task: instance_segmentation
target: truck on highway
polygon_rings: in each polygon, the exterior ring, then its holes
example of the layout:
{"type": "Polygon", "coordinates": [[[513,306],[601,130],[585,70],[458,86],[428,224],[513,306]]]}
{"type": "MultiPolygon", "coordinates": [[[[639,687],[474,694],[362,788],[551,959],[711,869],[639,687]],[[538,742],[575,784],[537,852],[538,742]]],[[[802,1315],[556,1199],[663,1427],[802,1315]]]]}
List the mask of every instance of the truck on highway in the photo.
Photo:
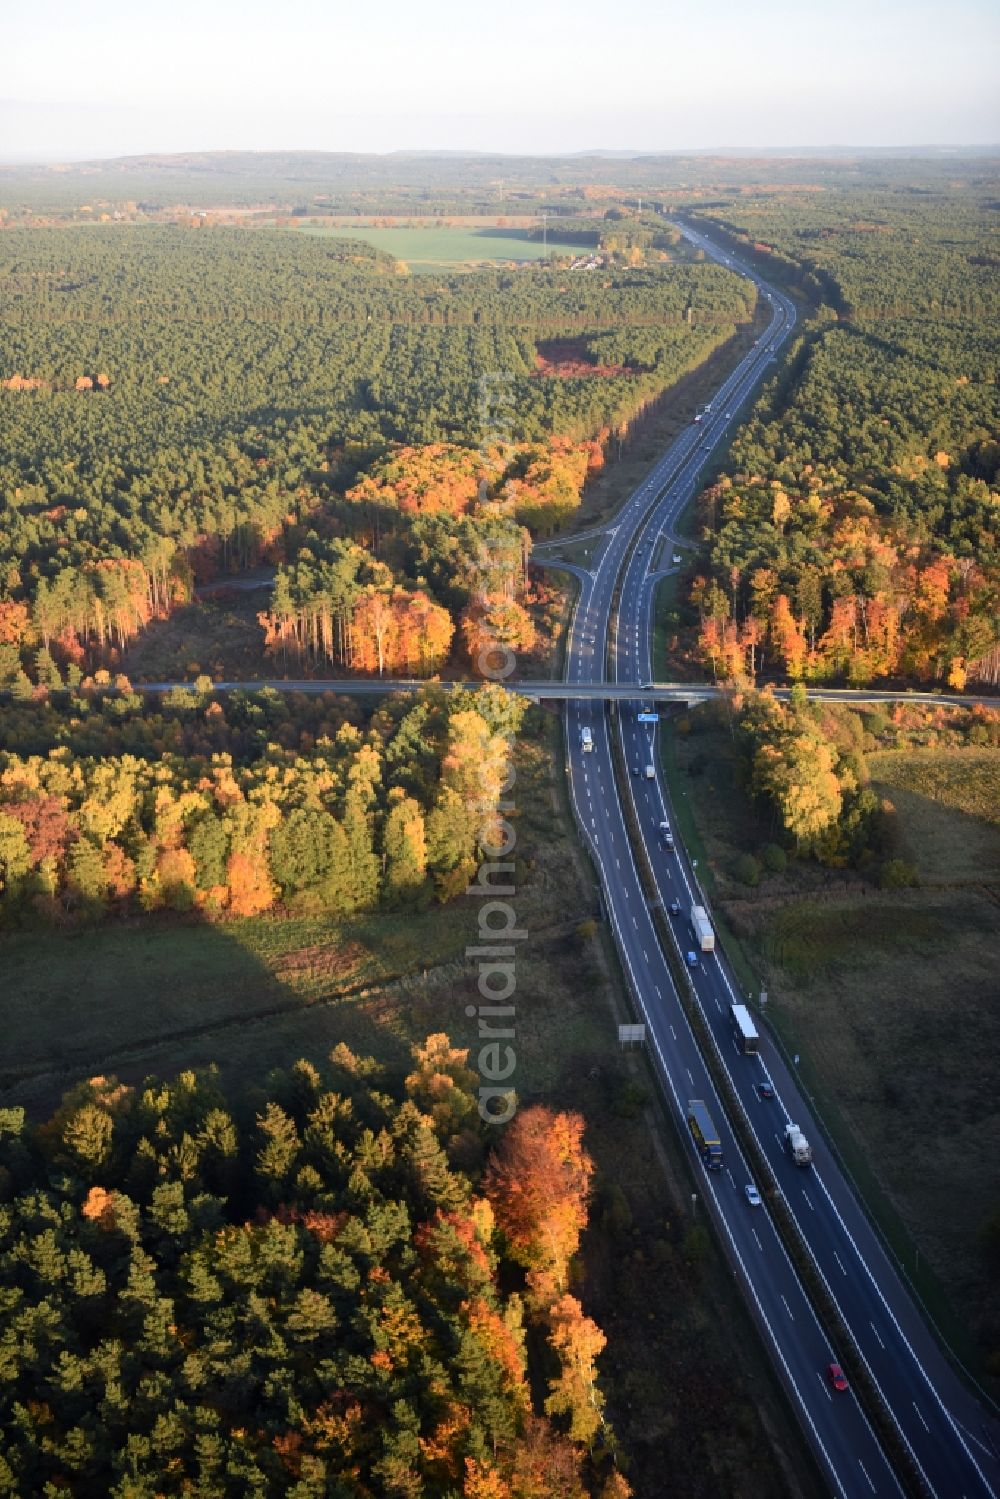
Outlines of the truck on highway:
{"type": "Polygon", "coordinates": [[[699,904],[693,904],[691,908],[690,919],[693,932],[702,952],[713,952],[715,945],[714,931],[708,917],[704,907],[699,904]]]}
{"type": "Polygon", "coordinates": [[[717,1171],[722,1169],[723,1161],[721,1142],[718,1133],[704,1102],[700,1100],[689,1100],[687,1116],[690,1131],[704,1163],[709,1170],[717,1171]]]}
{"type": "Polygon", "coordinates": [[[645,768],[645,777],[650,780],[655,779],[655,768],[653,764],[647,764],[645,768]]]}
{"type": "Polygon", "coordinates": [[[734,1003],[730,1006],[735,1036],[740,1050],[744,1055],[756,1055],[759,1050],[759,1035],[746,1005],[734,1003]]]}
{"type": "Polygon", "coordinates": [[[586,726],[580,728],[580,743],[582,751],[586,753],[593,751],[593,738],[591,729],[586,726]]]}
{"type": "Polygon", "coordinates": [[[784,1136],[786,1148],[797,1166],[807,1166],[812,1162],[813,1154],[811,1146],[803,1133],[797,1125],[792,1122],[785,1126],[784,1136]]]}

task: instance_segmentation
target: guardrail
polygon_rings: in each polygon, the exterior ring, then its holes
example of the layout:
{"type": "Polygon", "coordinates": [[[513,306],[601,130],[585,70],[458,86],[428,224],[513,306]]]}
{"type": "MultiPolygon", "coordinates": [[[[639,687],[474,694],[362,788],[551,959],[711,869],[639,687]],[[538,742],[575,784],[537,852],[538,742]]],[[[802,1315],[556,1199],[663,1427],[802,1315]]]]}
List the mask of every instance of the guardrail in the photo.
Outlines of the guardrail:
{"type": "Polygon", "coordinates": [[[628,798],[622,798],[623,813],[640,880],[646,894],[653,924],[690,1029],[742,1152],[750,1162],[755,1178],[761,1183],[781,1242],[819,1321],[854,1384],[856,1394],[905,1491],[915,1499],[930,1499],[931,1491],[925,1483],[891,1411],[876,1386],[851,1331],[839,1313],[833,1294],[790,1210],[768,1160],[758,1145],[741,1101],[730,1081],[713,1032],[707,1023],[689,977],[678,954],[674,934],[666,918],[632,798],[623,749],[619,738],[617,704],[609,705],[613,768],[618,782],[629,786],[628,798]]]}

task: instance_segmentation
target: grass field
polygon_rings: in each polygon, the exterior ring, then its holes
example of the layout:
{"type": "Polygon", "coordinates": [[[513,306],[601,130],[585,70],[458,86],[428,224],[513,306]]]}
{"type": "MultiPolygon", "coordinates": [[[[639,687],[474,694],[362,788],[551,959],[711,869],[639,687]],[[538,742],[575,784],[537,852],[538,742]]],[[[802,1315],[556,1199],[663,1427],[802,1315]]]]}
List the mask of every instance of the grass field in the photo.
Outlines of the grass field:
{"type": "Polygon", "coordinates": [[[415,270],[433,269],[485,262],[536,261],[555,255],[585,255],[587,247],[561,242],[550,235],[545,245],[522,229],[429,227],[425,228],[342,228],[308,227],[304,225],[292,232],[335,238],[360,240],[405,263],[415,270]]]}
{"type": "Polygon", "coordinates": [[[686,793],[681,804],[697,825],[717,906],[736,941],[730,943],[743,971],[768,988],[771,1016],[789,1049],[800,1054],[804,1081],[853,1172],[927,1303],[963,1356],[987,1370],[1000,1312],[977,1241],[984,1222],[1000,1203],[995,1172],[983,1168],[1000,1158],[1000,1112],[997,1107],[1000,1007],[996,976],[1000,937],[1000,833],[996,793],[1000,753],[980,750],[883,752],[870,757],[874,787],[897,807],[903,856],[919,870],[920,886],[913,890],[880,891],[854,877],[803,864],[748,891],[729,875],[737,853],[768,841],[740,787],[731,739],[717,719],[713,728],[673,737],[677,787],[686,793]]]}
{"type": "MultiPolygon", "coordinates": [[[[609,1339],[600,1365],[611,1418],[626,1454],[637,1499],[660,1499],[665,1471],[674,1487],[694,1499],[769,1499],[822,1492],[721,1255],[690,1217],[690,1161],[661,1115],[644,1055],[619,1050],[615,1025],[625,1017],[606,931],[579,933],[580,921],[598,912],[593,879],[567,823],[565,790],[551,775],[562,756],[557,717],[542,713],[521,747],[514,797],[519,856],[513,905],[528,934],[517,951],[516,1086],[521,1097],[581,1111],[597,1169],[591,1231],[585,1242],[581,1295],[609,1339]]],[[[465,946],[476,938],[478,903],[469,899],[423,916],[381,916],[343,926],[320,920],[256,920],[215,927],[151,921],[66,935],[24,933],[2,941],[0,1107],[24,1102],[36,1118],[47,1113],[67,1086],[82,1076],[113,1072],[127,1081],[217,1062],[224,1087],[253,1103],[253,1087],[271,1068],[328,1052],[339,1040],[381,1059],[397,1080],[408,1070],[410,1041],[445,1028],[456,1044],[476,1044],[467,1009],[479,996],[465,946]]]]}

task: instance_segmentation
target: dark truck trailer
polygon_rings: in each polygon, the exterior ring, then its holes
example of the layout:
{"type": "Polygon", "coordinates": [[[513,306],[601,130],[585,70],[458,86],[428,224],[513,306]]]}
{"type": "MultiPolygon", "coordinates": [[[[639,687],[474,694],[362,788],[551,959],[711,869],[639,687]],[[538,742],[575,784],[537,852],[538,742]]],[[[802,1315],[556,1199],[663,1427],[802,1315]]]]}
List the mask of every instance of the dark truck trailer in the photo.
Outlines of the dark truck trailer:
{"type": "Polygon", "coordinates": [[[730,1008],[737,1043],[741,1052],[746,1055],[754,1055],[759,1053],[759,1036],[749,1011],[745,1005],[734,1003],[730,1008]]]}
{"type": "Polygon", "coordinates": [[[688,1123],[693,1139],[708,1170],[721,1170],[723,1163],[721,1142],[718,1133],[704,1102],[700,1100],[691,1100],[688,1104],[688,1123]]]}

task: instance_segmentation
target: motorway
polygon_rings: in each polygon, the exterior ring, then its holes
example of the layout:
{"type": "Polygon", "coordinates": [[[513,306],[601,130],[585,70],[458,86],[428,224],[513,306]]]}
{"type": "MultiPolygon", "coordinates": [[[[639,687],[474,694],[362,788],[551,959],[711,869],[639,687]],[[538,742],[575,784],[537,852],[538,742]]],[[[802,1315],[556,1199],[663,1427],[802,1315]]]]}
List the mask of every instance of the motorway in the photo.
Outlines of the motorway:
{"type": "MultiPolygon", "coordinates": [[[[582,695],[567,706],[567,756],[575,811],[599,872],[611,925],[665,1096],[696,1161],[700,1192],[832,1492],[846,1496],[894,1495],[902,1491],[854,1393],[833,1391],[824,1370],[837,1356],[816,1319],[765,1207],[750,1208],[742,1190],[752,1178],[685,1017],[632,854],[621,798],[633,803],[664,909],[678,899],[681,916],[667,916],[681,959],[696,946],[688,919],[693,898],[705,905],[692,862],[676,837],[675,852],[662,848],[658,825],[673,821],[656,754],[656,727],[637,722],[636,709],[653,695],[641,688],[651,677],[652,606],[656,583],[650,564],[660,538],[673,542],[671,526],[699,487],[701,471],[739,416],[739,407],[771,370],[771,360],[794,326],[795,306],[778,291],[688,226],[682,227],[696,245],[754,281],[771,304],[771,325],[717,391],[708,414],[678,437],[618,513],[607,545],[592,570],[574,569],[581,583],[567,654],[566,681],[582,695]],[[722,1140],[725,1169],[712,1174],[703,1167],[686,1128],[686,1103],[693,1097],[706,1101],[722,1140]],[[586,698],[584,684],[602,678],[607,660],[615,684],[634,692],[613,729],[603,704],[586,698]],[[610,735],[618,731],[629,773],[623,786],[616,785],[610,735]],[[583,751],[580,730],[590,727],[594,749],[583,751]]],[[[752,1129],[831,1294],[929,1492],[943,1499],[997,1495],[996,1429],[954,1373],[914,1306],[827,1147],[814,1117],[769,1039],[762,1035],[760,1056],[745,1057],[733,1042],[729,1004],[744,998],[718,948],[689,970],[695,994],[752,1129]],[[779,1133],[790,1118],[801,1126],[814,1147],[814,1165],[797,1168],[782,1148],[779,1133]],[[767,1077],[777,1096],[762,1101],[754,1086],[767,1077]]]]}

